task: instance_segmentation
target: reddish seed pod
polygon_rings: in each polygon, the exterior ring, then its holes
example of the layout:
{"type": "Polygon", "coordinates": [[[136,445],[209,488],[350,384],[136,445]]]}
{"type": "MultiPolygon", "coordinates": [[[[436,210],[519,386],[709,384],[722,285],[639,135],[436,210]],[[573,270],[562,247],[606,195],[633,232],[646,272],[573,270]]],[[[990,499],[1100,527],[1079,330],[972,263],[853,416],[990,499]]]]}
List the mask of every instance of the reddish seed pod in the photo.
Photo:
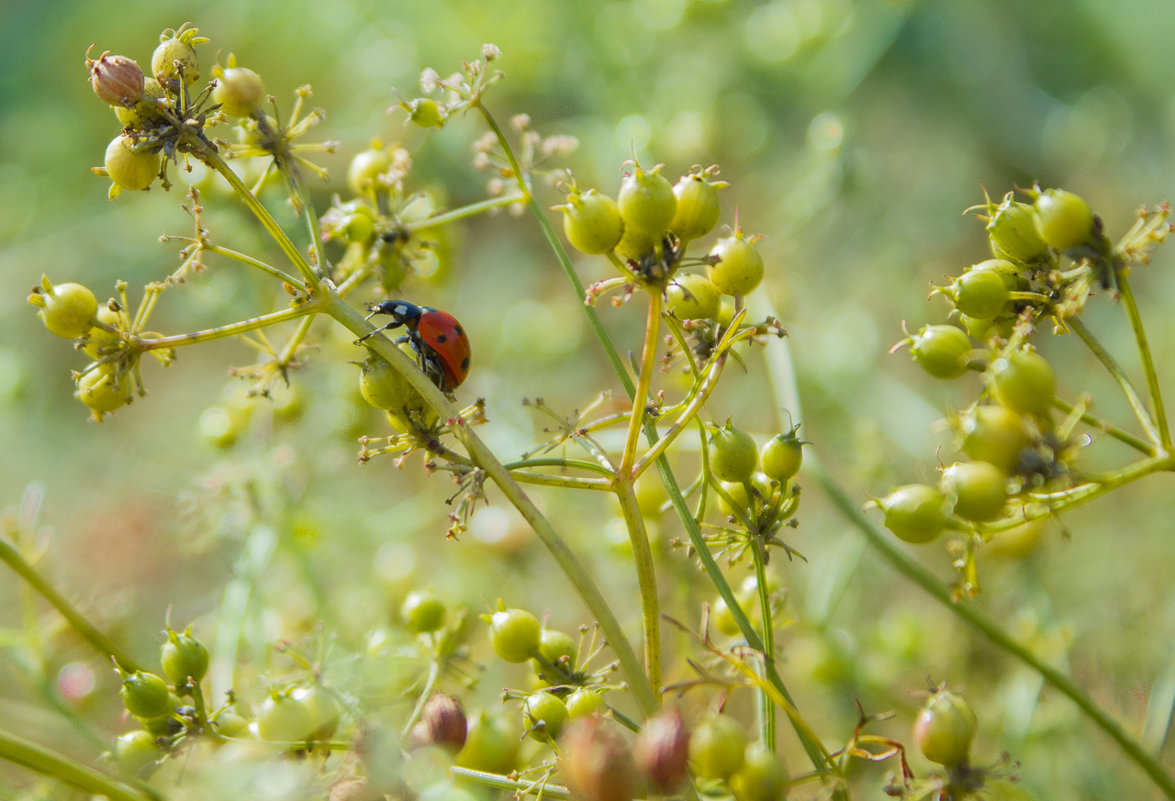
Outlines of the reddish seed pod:
{"type": "Polygon", "coordinates": [[[573,797],[587,801],[630,801],[635,797],[636,785],[630,746],[612,727],[611,723],[599,717],[591,717],[576,721],[569,725],[561,741],[562,753],[560,763],[573,797]]]}
{"type": "Polygon", "coordinates": [[[431,697],[424,707],[421,718],[427,743],[437,745],[454,754],[464,746],[467,735],[467,720],[459,701],[453,696],[437,693],[431,697]]]}
{"type": "Polygon", "coordinates": [[[144,95],[145,77],[137,62],[125,56],[104,53],[96,60],[87,61],[92,89],[99,98],[113,106],[132,107],[144,95]]]}
{"type": "Polygon", "coordinates": [[[634,747],[634,754],[637,767],[646,777],[652,789],[661,794],[671,794],[684,784],[688,776],[687,769],[690,735],[679,712],[675,709],[669,709],[649,720],[638,737],[634,747]]]}

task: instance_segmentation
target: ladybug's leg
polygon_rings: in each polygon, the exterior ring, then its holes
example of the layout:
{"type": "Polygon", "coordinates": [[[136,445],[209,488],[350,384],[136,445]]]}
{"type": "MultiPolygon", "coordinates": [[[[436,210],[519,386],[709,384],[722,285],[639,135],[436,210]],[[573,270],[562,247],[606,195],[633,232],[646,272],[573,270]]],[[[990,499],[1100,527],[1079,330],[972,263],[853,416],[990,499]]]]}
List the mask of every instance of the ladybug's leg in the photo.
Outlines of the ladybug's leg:
{"type": "MultiPolygon", "coordinates": [[[[394,329],[405,324],[401,321],[393,321],[362,336],[355,341],[356,344],[360,343],[373,336],[384,331],[394,329]]],[[[369,320],[372,316],[380,312],[374,312],[364,320],[369,320]]]]}

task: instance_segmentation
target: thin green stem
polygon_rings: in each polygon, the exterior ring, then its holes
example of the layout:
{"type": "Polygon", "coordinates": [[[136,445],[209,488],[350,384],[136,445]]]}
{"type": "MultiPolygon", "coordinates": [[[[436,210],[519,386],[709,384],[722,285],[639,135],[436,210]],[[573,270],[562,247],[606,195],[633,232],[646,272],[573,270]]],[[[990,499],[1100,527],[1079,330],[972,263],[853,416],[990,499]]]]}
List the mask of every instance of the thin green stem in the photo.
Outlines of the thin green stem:
{"type": "Polygon", "coordinates": [[[639,477],[664,454],[667,449],[697,416],[717,385],[727,356],[723,353],[716,356],[709,366],[696,392],[677,419],[638,461],[632,470],[633,477],[639,477]]]}
{"type": "Polygon", "coordinates": [[[598,474],[607,477],[608,481],[606,489],[610,489],[614,475],[614,471],[608,469],[604,466],[593,462],[572,459],[558,458],[529,458],[503,464],[507,469],[514,471],[525,468],[544,467],[556,467],[562,469],[578,469],[598,474]]]}
{"type": "Polygon", "coordinates": [[[172,348],[201,343],[231,337],[254,330],[297,319],[320,311],[318,303],[313,299],[303,304],[223,326],[183,334],[161,337],[140,339],[136,346],[138,350],[147,351],[164,348],[172,348]]]}
{"type": "Polygon", "coordinates": [[[417,221],[404,223],[404,229],[411,232],[442,226],[470,218],[479,214],[505,207],[523,201],[529,197],[529,193],[510,193],[473,203],[417,221]]]}
{"type": "Polygon", "coordinates": [[[805,466],[843,516],[859,530],[893,568],[986,637],[995,645],[1031,667],[1079,707],[1093,722],[1115,741],[1127,756],[1139,766],[1170,799],[1175,799],[1175,782],[1152,755],[1148,753],[1105,711],[1096,704],[1073,680],[1050,665],[1030,649],[1013,639],[996,620],[990,617],[971,601],[954,602],[951,589],[937,579],[933,574],[898,547],[890,536],[872,523],[863,513],[859,504],[851,499],[816,458],[806,459],[805,466]]]}
{"type": "MultiPolygon", "coordinates": [[[[458,421],[455,432],[472,459],[498,487],[524,518],[554,558],[600,626],[638,703],[647,716],[658,708],[658,700],[641,667],[636,654],[606,600],[576,555],[550,522],[538,509],[492,452],[467,425],[458,421]]],[[[366,345],[385,358],[413,389],[420,393],[428,405],[446,419],[460,420],[457,411],[409,357],[384,336],[375,336],[365,341],[366,345]]],[[[359,313],[337,297],[328,285],[318,297],[324,311],[357,336],[369,333],[373,328],[359,313]]]]}
{"type": "Polygon", "coordinates": [[[659,693],[662,683],[660,620],[660,609],[654,563],[643,515],[638,504],[632,480],[623,479],[616,485],[616,492],[633,551],[639,586],[645,644],[645,667],[651,686],[659,693]]]}
{"type": "Polygon", "coordinates": [[[217,254],[245,264],[289,284],[300,291],[306,291],[306,286],[302,281],[267,263],[251,256],[232,249],[216,245],[200,245],[201,251],[217,254]]]}
{"type": "Polygon", "coordinates": [[[100,653],[113,658],[125,671],[134,672],[143,669],[141,665],[125,651],[113,643],[91,623],[32,566],[6,538],[0,537],[0,560],[5,564],[56,609],[76,632],[92,647],[100,653]]]}
{"type": "Polygon", "coordinates": [[[161,797],[151,791],[134,788],[64,755],[7,731],[0,729],[0,758],[93,794],[104,796],[112,801],[158,801],[161,797]]]}
{"type": "MultiPolygon", "coordinates": [[[[1100,431],[1134,449],[1148,456],[1152,455],[1154,451],[1153,445],[1087,412],[1079,414],[1079,419],[1087,425],[1100,431]]],[[[1053,405],[1068,415],[1072,414],[1077,407],[1055,397],[1051,401],[1053,405]]]]}
{"type": "MultiPolygon", "coordinates": [[[[1162,447],[1162,438],[1145,404],[1123,369],[1101,343],[1078,317],[1066,319],[1066,324],[1070,327],[1102,363],[1121,389],[1140,423],[1155,446],[1162,447]]],[[[1152,447],[1150,453],[1154,453],[1156,448],[1152,447]]]]}
{"type": "Polygon", "coordinates": [[[294,332],[280,352],[277,356],[277,360],[278,364],[284,367],[291,363],[298,348],[304,340],[308,333],[316,318],[316,315],[308,315],[300,321],[294,332]]]}
{"type": "MultiPolygon", "coordinates": [[[[661,457],[669,446],[697,414],[715,388],[724,366],[727,352],[741,335],[736,333],[738,324],[743,318],[744,312],[739,312],[716,347],[704,378],[700,385],[695,383],[696,391],[675,423],[659,438],[651,439],[651,447],[641,458],[631,471],[634,478],[640,476],[653,462],[661,457]]],[[[655,431],[655,427],[651,424],[647,427],[655,431]]]]}
{"type": "MultiPolygon", "coordinates": [[[[765,651],[763,641],[743,609],[705,542],[697,522],[690,513],[666,459],[662,457],[657,464],[663,482],[668,492],[669,498],[684,526],[694,551],[708,578],[726,603],[748,646],[761,652],[765,651]]],[[[804,749],[815,769],[824,777],[829,773],[829,754],[819,739],[804,726],[798,723],[798,713],[794,716],[789,716],[804,749]]],[[[793,699],[779,675],[775,665],[765,660],[764,665],[766,680],[792,710],[798,709],[793,699]]],[[[834,798],[844,794],[834,787],[834,798]]]]}
{"type": "MultiPolygon", "coordinates": [[[[765,566],[764,544],[757,535],[751,535],[756,538],[751,549],[758,591],[758,598],[762,619],[763,654],[767,664],[773,664],[775,657],[773,622],[773,617],[771,613],[770,596],[765,566]]],[[[774,751],[776,746],[776,722],[775,705],[765,693],[760,693],[760,704],[762,719],[762,739],[767,748],[774,751]]],[[[748,493],[748,497],[754,496],[748,493]]]]}
{"type": "Polygon", "coordinates": [[[306,191],[302,175],[293,158],[274,159],[278,167],[285,176],[291,197],[303,223],[314,259],[313,267],[321,274],[325,274],[326,264],[320,225],[316,210],[306,191]]]}
{"type": "Polygon", "coordinates": [[[1132,330],[1134,334],[1145,376],[1159,432],[1159,442],[1163,450],[1168,452],[1172,450],[1172,440],[1153,357],[1141,317],[1127,274],[1123,271],[1117,275],[1118,289],[1132,330]]]}
{"type": "Polygon", "coordinates": [[[302,275],[307,284],[313,286],[318,282],[318,276],[301,252],[265,207],[219,154],[212,149],[201,149],[197,155],[227,180],[239,197],[302,275]]]}
{"type": "Polygon", "coordinates": [[[440,654],[434,653],[424,685],[420,693],[416,704],[404,726],[401,733],[401,740],[405,739],[422,714],[425,705],[435,689],[440,676],[442,660],[440,654]]]}
{"type": "Polygon", "coordinates": [[[496,774],[451,766],[450,771],[453,776],[491,788],[511,791],[515,796],[522,795],[537,795],[543,798],[567,799],[571,797],[569,790],[561,785],[531,782],[521,779],[515,779],[496,774]]]}
{"type": "Polygon", "coordinates": [[[642,424],[646,416],[646,412],[660,334],[661,308],[663,304],[663,294],[655,288],[650,288],[645,333],[637,387],[632,400],[632,411],[619,470],[620,475],[626,480],[633,478],[632,469],[636,459],[636,455],[642,424]]]}

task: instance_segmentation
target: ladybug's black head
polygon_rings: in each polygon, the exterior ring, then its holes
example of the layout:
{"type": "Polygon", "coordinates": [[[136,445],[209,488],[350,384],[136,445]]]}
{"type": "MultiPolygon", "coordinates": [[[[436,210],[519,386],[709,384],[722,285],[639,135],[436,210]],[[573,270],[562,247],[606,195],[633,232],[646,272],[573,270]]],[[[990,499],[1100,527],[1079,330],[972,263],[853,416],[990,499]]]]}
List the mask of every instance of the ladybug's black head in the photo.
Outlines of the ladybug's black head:
{"type": "Polygon", "coordinates": [[[403,325],[413,328],[423,313],[422,307],[400,300],[386,300],[381,302],[370,304],[368,308],[369,313],[368,318],[379,314],[390,315],[396,324],[403,325]]]}

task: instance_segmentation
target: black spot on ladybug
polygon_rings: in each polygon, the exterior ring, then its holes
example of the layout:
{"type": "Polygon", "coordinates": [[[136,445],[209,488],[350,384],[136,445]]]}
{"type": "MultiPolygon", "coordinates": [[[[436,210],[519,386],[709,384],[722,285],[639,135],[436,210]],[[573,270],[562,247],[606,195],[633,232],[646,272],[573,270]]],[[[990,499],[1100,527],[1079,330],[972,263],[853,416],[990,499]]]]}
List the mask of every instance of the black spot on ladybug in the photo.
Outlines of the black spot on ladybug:
{"type": "Polygon", "coordinates": [[[462,328],[459,325],[455,327],[455,330],[458,336],[464,336],[464,332],[462,328]]]}
{"type": "Polygon", "coordinates": [[[460,366],[462,371],[468,370],[470,363],[470,358],[466,356],[462,361],[460,366]]]}
{"type": "Polygon", "coordinates": [[[440,333],[437,337],[437,342],[441,344],[446,343],[447,339],[446,335],[440,333]]]}

